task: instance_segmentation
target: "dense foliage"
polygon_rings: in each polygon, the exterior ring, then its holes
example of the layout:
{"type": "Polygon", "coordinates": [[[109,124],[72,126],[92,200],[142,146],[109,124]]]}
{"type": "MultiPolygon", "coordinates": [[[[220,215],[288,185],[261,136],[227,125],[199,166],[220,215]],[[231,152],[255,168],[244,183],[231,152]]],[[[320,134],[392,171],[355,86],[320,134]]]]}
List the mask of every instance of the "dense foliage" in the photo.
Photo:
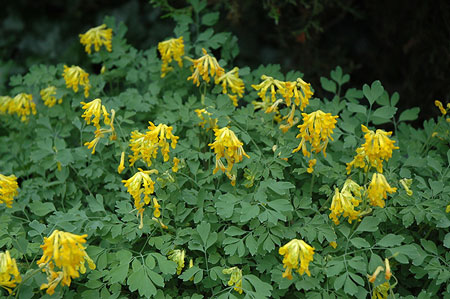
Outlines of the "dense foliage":
{"type": "Polygon", "coordinates": [[[448,106],[436,102],[442,117],[425,121],[423,129],[415,129],[407,124],[418,117],[418,107],[397,114],[398,94],[389,95],[379,81],[350,89],[350,76],[337,67],[328,76],[320,77],[321,86],[311,86],[301,72],[295,70],[282,74],[278,65],[262,65],[255,69],[237,68],[232,64],[239,52],[234,35],[211,30],[220,15],[205,10],[206,1],[191,1],[192,9],[170,14],[177,23],[172,37],[144,51],[137,50],[125,40],[126,26],[107,16],[104,26],[95,27],[79,37],[92,62],[102,66],[98,74],[84,72],[86,66],[52,65],[34,65],[27,74],[11,77],[9,95],[0,96],[0,224],[0,281],[4,294],[21,298],[129,298],[144,297],[167,298],[283,298],[366,298],[424,298],[448,296],[450,277],[450,195],[450,164],[448,106]],[[328,98],[313,97],[318,88],[329,94],[328,98]]]}

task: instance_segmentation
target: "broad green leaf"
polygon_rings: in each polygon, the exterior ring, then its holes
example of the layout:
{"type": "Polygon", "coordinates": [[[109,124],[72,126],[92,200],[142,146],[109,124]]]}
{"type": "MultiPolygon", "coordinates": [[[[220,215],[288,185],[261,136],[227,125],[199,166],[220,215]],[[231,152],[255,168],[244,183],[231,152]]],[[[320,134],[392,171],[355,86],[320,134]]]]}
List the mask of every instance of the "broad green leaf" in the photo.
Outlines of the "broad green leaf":
{"type": "Polygon", "coordinates": [[[384,87],[382,86],[380,81],[376,80],[378,81],[374,81],[370,87],[366,84],[364,84],[363,89],[363,93],[371,105],[382,95],[384,91],[384,87]]]}
{"type": "Polygon", "coordinates": [[[377,245],[384,247],[388,247],[397,246],[401,244],[404,239],[404,237],[400,235],[390,234],[387,235],[382,238],[382,239],[377,242],[377,245]]]}
{"type": "Polygon", "coordinates": [[[209,13],[206,13],[202,18],[202,24],[206,26],[212,26],[217,23],[217,22],[219,19],[219,12],[213,12],[209,13]]]}
{"type": "Polygon", "coordinates": [[[382,118],[387,119],[391,119],[395,114],[397,110],[398,109],[394,107],[384,106],[377,109],[373,112],[372,117],[382,118]]]}
{"type": "Polygon", "coordinates": [[[211,226],[208,222],[203,222],[197,226],[197,229],[196,229],[203,243],[203,245],[206,245],[208,237],[210,232],[211,226]]]}
{"type": "Polygon", "coordinates": [[[134,291],[138,290],[140,296],[144,297],[149,298],[155,295],[156,293],[156,289],[154,285],[144,270],[145,269],[141,266],[138,270],[132,273],[128,276],[127,283],[129,287],[130,291],[134,292],[134,291]]]}
{"type": "Polygon", "coordinates": [[[350,240],[350,242],[357,248],[371,247],[370,246],[370,245],[366,240],[362,238],[357,237],[350,240]]]}
{"type": "Polygon", "coordinates": [[[55,207],[53,203],[47,202],[44,203],[40,202],[34,202],[29,204],[30,208],[34,215],[41,216],[41,217],[46,215],[54,211],[55,211],[55,207]]]}
{"type": "Polygon", "coordinates": [[[369,217],[364,217],[360,224],[359,225],[356,231],[361,232],[373,232],[378,230],[378,225],[380,222],[381,221],[377,218],[372,216],[367,216],[369,217]]]}
{"type": "Polygon", "coordinates": [[[450,248],[450,233],[447,233],[444,238],[443,243],[443,244],[446,248],[450,248]]]}
{"type": "Polygon", "coordinates": [[[415,107],[413,108],[404,110],[400,115],[398,120],[399,122],[404,121],[413,121],[417,119],[420,111],[420,109],[419,107],[415,107]]]}
{"type": "Polygon", "coordinates": [[[366,107],[365,106],[353,103],[349,103],[348,102],[347,107],[350,112],[360,113],[366,115],[367,111],[366,107]]]}
{"type": "Polygon", "coordinates": [[[327,91],[332,93],[336,93],[337,87],[335,82],[324,77],[320,77],[320,81],[323,89],[327,91]]]}

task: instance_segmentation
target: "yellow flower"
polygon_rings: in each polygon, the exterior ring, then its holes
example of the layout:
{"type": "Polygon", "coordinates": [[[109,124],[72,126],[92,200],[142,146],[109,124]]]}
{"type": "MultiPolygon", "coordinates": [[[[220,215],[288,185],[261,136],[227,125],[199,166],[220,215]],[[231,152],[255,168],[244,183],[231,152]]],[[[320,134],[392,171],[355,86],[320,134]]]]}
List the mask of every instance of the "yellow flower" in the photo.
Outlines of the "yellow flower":
{"type": "Polygon", "coordinates": [[[47,293],[52,295],[56,286],[60,281],[62,286],[70,286],[71,279],[79,277],[79,273],[84,274],[86,270],[85,263],[87,260],[88,265],[91,270],[95,269],[95,265],[91,258],[87,254],[83,245],[86,241],[87,234],[82,235],[78,235],[62,231],[55,230],[48,238],[44,236],[44,244],[40,246],[43,250],[43,255],[37,263],[42,270],[47,273],[48,284],[41,285],[41,289],[47,288],[47,293]],[[55,267],[59,268],[60,271],[55,271],[55,267]]]}
{"type": "Polygon", "coordinates": [[[375,271],[372,275],[368,275],[368,279],[370,283],[374,283],[376,279],[380,272],[384,271],[384,268],[382,266],[378,266],[375,271]]]}
{"type": "Polygon", "coordinates": [[[102,128],[98,128],[95,132],[95,138],[91,141],[84,144],[86,146],[90,149],[92,148],[92,154],[95,154],[96,147],[100,139],[104,137],[106,133],[111,133],[110,138],[111,141],[116,139],[116,135],[115,130],[113,124],[115,116],[115,111],[113,108],[111,111],[111,119],[108,118],[107,120],[105,118],[105,123],[108,122],[108,123],[110,127],[109,129],[102,128]]]}
{"type": "Polygon", "coordinates": [[[207,111],[207,110],[203,108],[204,109],[196,109],[195,112],[197,115],[197,116],[203,121],[198,124],[199,125],[203,128],[205,128],[205,125],[208,124],[208,126],[206,129],[207,131],[211,129],[216,129],[218,128],[217,124],[218,120],[214,118],[211,118],[211,113],[207,111]]]}
{"type": "Polygon", "coordinates": [[[412,184],[412,179],[408,179],[404,178],[400,180],[401,185],[402,185],[406,192],[408,196],[412,196],[413,195],[413,191],[410,188],[412,184]]]}
{"type": "Polygon", "coordinates": [[[309,173],[313,173],[314,172],[314,168],[313,168],[316,164],[317,160],[315,159],[313,159],[309,161],[308,164],[307,172],[309,173]]]}
{"type": "Polygon", "coordinates": [[[442,102],[441,102],[437,100],[434,102],[436,107],[438,107],[440,111],[443,114],[441,115],[446,115],[447,113],[447,111],[443,106],[442,102]]]}
{"type": "MultiPolygon", "coordinates": [[[[335,225],[339,225],[340,222],[338,218],[339,216],[348,217],[348,222],[352,223],[353,220],[357,220],[360,216],[360,212],[355,210],[355,207],[357,207],[361,201],[360,196],[358,200],[357,192],[353,193],[347,188],[345,188],[345,184],[341,193],[338,188],[335,189],[335,193],[333,197],[332,202],[330,209],[331,212],[328,218],[332,219],[335,225]]],[[[347,179],[346,183],[351,180],[347,179]]]]}
{"type": "Polygon", "coordinates": [[[19,93],[21,94],[16,95],[9,104],[8,109],[8,113],[11,114],[17,114],[20,118],[21,116],[21,121],[23,122],[27,121],[27,116],[28,116],[32,113],[34,116],[36,113],[36,106],[34,102],[33,103],[33,98],[31,94],[19,93]]]}
{"type": "Polygon", "coordinates": [[[337,116],[332,116],[331,113],[325,113],[320,110],[315,111],[309,114],[302,113],[303,119],[303,124],[298,126],[300,132],[295,138],[302,138],[300,143],[297,148],[293,150],[293,153],[302,150],[303,155],[308,157],[312,154],[308,150],[306,144],[308,141],[311,145],[311,152],[320,153],[318,152],[323,151],[324,156],[327,156],[325,151],[328,143],[328,139],[334,140],[331,136],[335,127],[336,121],[337,116]]]}
{"type": "Polygon", "coordinates": [[[0,174],[0,204],[4,203],[8,208],[12,208],[12,205],[14,197],[18,195],[18,186],[17,179],[18,178],[13,175],[7,176],[0,174]]]}
{"type": "Polygon", "coordinates": [[[103,115],[103,119],[105,124],[108,125],[110,124],[109,114],[106,109],[104,105],[102,105],[101,99],[98,98],[88,103],[82,102],[80,103],[83,105],[81,109],[85,110],[82,116],[85,120],[88,125],[91,123],[91,118],[93,117],[92,121],[94,125],[97,129],[100,129],[100,121],[102,113],[103,115]]]}
{"type": "Polygon", "coordinates": [[[235,95],[229,95],[229,96],[232,101],[234,106],[238,106],[237,100],[237,96],[242,99],[245,86],[243,81],[239,76],[239,68],[235,66],[232,70],[220,76],[216,76],[215,80],[215,84],[221,84],[223,89],[223,91],[222,89],[223,94],[228,94],[227,85],[235,95]]]}
{"type": "Polygon", "coordinates": [[[156,170],[149,170],[145,171],[140,168],[138,168],[139,171],[127,180],[122,180],[127,190],[133,197],[135,206],[137,210],[137,216],[140,217],[140,228],[144,227],[143,226],[143,218],[144,206],[150,204],[150,196],[154,191],[154,182],[149,175],[153,174],[157,174],[159,172],[156,170]],[[144,199],[141,198],[141,194],[144,194],[144,199]]]}
{"type": "Polygon", "coordinates": [[[230,275],[231,274],[230,278],[228,282],[228,286],[233,286],[234,284],[234,290],[241,294],[243,293],[242,282],[242,270],[237,267],[230,267],[232,268],[223,269],[221,273],[230,275]]]}
{"type": "Polygon", "coordinates": [[[347,173],[349,174],[353,166],[363,168],[367,172],[369,166],[377,169],[377,172],[381,173],[383,172],[383,168],[382,161],[388,161],[392,156],[392,151],[395,149],[399,149],[399,147],[394,146],[395,141],[388,138],[391,136],[392,132],[386,132],[379,129],[375,132],[369,129],[363,125],[361,125],[363,133],[366,133],[364,137],[365,138],[365,142],[361,147],[357,149],[357,154],[353,161],[347,164],[347,173]]]}
{"type": "Polygon", "coordinates": [[[158,202],[156,198],[153,198],[153,203],[154,213],[154,217],[159,218],[161,215],[161,213],[159,209],[161,207],[158,202]]]}
{"type": "Polygon", "coordinates": [[[184,48],[183,37],[176,38],[178,39],[173,38],[158,44],[158,50],[161,56],[162,61],[161,72],[161,78],[164,78],[168,72],[174,68],[168,66],[171,61],[174,60],[178,62],[179,68],[183,66],[182,56],[184,55],[184,48]]]}
{"type": "Polygon", "coordinates": [[[12,102],[12,98],[8,96],[0,96],[0,114],[5,114],[9,109],[9,107],[12,102]]]}
{"type": "Polygon", "coordinates": [[[385,278],[386,280],[390,280],[390,279],[392,275],[390,265],[388,258],[385,258],[385,278]]]}
{"type": "Polygon", "coordinates": [[[175,249],[168,253],[168,259],[177,263],[177,275],[180,275],[183,268],[184,268],[185,264],[184,260],[185,260],[185,250],[175,249]]]}
{"type": "Polygon", "coordinates": [[[41,96],[43,101],[44,101],[44,105],[48,106],[49,107],[53,107],[56,103],[57,101],[60,105],[62,102],[62,98],[58,99],[57,100],[55,96],[56,94],[56,87],[54,86],[49,86],[46,88],[41,90],[40,93],[41,96]]]}
{"type": "Polygon", "coordinates": [[[306,272],[307,275],[310,276],[310,272],[308,268],[311,261],[313,262],[314,248],[309,245],[302,240],[293,239],[279,249],[279,254],[284,256],[283,259],[283,267],[287,269],[285,271],[281,277],[287,277],[290,281],[292,278],[292,269],[297,269],[298,273],[302,275],[306,272]],[[300,260],[300,265],[298,264],[300,260]]]}
{"type": "Polygon", "coordinates": [[[16,263],[16,260],[11,258],[9,251],[4,252],[0,252],[0,286],[7,290],[10,295],[12,293],[12,289],[16,287],[22,280],[21,276],[16,263]]]}
{"type": "Polygon", "coordinates": [[[333,241],[329,243],[331,247],[332,246],[335,250],[336,249],[338,245],[337,242],[333,241]]]}
{"type": "Polygon", "coordinates": [[[220,66],[215,57],[209,55],[205,49],[202,49],[204,56],[194,60],[192,60],[193,64],[194,72],[187,80],[193,80],[193,83],[199,86],[200,84],[200,75],[204,81],[208,83],[211,81],[209,76],[214,77],[221,77],[225,73],[224,69],[220,66]]]}
{"type": "Polygon", "coordinates": [[[387,192],[392,193],[396,192],[397,188],[390,186],[387,181],[383,174],[379,173],[374,173],[368,189],[368,197],[372,206],[378,206],[382,208],[386,205],[383,199],[387,199],[387,192]]]}
{"type": "Polygon", "coordinates": [[[101,25],[90,29],[84,34],[79,34],[81,44],[85,46],[85,51],[89,54],[91,54],[91,48],[93,44],[96,52],[98,52],[103,44],[110,53],[112,50],[112,29],[108,28],[105,23],[101,25]]]}
{"type": "Polygon", "coordinates": [[[264,75],[262,75],[261,78],[264,81],[257,85],[251,85],[254,89],[258,91],[258,95],[262,100],[263,102],[268,103],[272,103],[276,101],[276,93],[284,89],[284,82],[279,80],[277,80],[272,77],[264,75]],[[266,97],[266,94],[269,89],[271,94],[271,98],[269,101],[266,97]]]}
{"type": "Polygon", "coordinates": [[[121,155],[120,163],[117,170],[119,174],[125,169],[124,164],[125,156],[125,152],[122,152],[121,155]]]}
{"type": "Polygon", "coordinates": [[[166,229],[168,229],[168,226],[164,224],[160,218],[152,217],[152,220],[159,224],[161,227],[161,228],[166,229]]]}
{"type": "Polygon", "coordinates": [[[379,285],[375,287],[374,286],[372,298],[377,299],[388,299],[389,294],[388,292],[390,288],[390,286],[389,282],[385,282],[385,283],[379,285]]]}
{"type": "Polygon", "coordinates": [[[448,205],[447,205],[446,209],[446,213],[450,213],[450,204],[448,205]]]}
{"type": "Polygon", "coordinates": [[[87,98],[89,95],[89,90],[91,87],[89,82],[88,73],[87,73],[81,68],[77,66],[68,67],[64,64],[64,69],[63,76],[65,80],[67,88],[73,88],[74,92],[78,92],[78,85],[84,86],[84,96],[87,98]]]}
{"type": "Polygon", "coordinates": [[[178,172],[179,168],[179,164],[180,160],[178,158],[174,157],[173,160],[173,164],[172,171],[174,172],[178,172]]]}
{"type": "Polygon", "coordinates": [[[215,135],[215,139],[214,143],[210,143],[209,145],[214,151],[216,155],[216,165],[213,174],[215,174],[219,169],[223,171],[231,181],[232,185],[235,185],[236,176],[231,174],[231,171],[235,163],[238,163],[243,160],[243,156],[250,158],[245,152],[243,148],[243,143],[239,140],[231,129],[225,127],[221,129],[214,129],[215,135]],[[223,156],[227,161],[227,167],[225,167],[221,160],[223,156]]]}

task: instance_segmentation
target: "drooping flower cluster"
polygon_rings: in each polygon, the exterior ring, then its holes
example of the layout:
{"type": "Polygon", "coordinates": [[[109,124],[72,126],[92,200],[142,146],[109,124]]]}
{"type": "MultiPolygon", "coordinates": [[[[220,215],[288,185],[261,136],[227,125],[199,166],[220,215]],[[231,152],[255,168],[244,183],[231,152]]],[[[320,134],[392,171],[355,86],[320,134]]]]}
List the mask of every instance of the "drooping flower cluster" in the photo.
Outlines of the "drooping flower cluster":
{"type": "Polygon", "coordinates": [[[396,193],[397,188],[390,186],[387,181],[383,174],[379,173],[374,173],[373,175],[367,191],[371,206],[377,206],[382,208],[385,206],[385,202],[386,201],[382,200],[387,198],[387,193],[396,193]]]}
{"type": "Polygon", "coordinates": [[[101,138],[105,137],[105,133],[106,134],[110,133],[110,141],[116,140],[116,134],[114,126],[115,111],[113,108],[111,111],[111,118],[109,118],[109,114],[106,109],[106,107],[102,104],[101,99],[96,99],[88,103],[81,102],[83,111],[85,110],[82,116],[85,120],[88,125],[92,122],[95,127],[96,127],[95,136],[93,140],[84,144],[88,149],[92,149],[92,154],[95,154],[96,147],[101,138]],[[109,126],[109,128],[102,128],[100,123],[102,117],[104,125],[109,126]]]}
{"type": "Polygon", "coordinates": [[[47,294],[52,295],[57,285],[61,282],[61,286],[70,286],[71,280],[86,272],[85,262],[87,262],[90,269],[92,270],[96,267],[93,261],[87,254],[83,245],[86,241],[87,234],[82,235],[78,235],[62,231],[56,230],[48,237],[44,237],[44,244],[40,246],[43,250],[43,255],[37,263],[42,270],[42,271],[46,273],[48,282],[41,285],[41,289],[47,289],[47,294]]]}
{"type": "Polygon", "coordinates": [[[41,97],[44,102],[44,106],[45,105],[51,108],[52,107],[58,102],[58,104],[61,104],[62,102],[62,98],[58,99],[56,99],[56,87],[54,86],[49,86],[46,88],[41,90],[40,93],[41,97]]]}
{"type": "Polygon", "coordinates": [[[14,197],[18,195],[18,188],[17,177],[13,175],[7,176],[0,174],[0,204],[5,204],[7,208],[12,208],[12,205],[14,197]]]}
{"type": "Polygon", "coordinates": [[[299,125],[300,132],[295,138],[302,138],[300,143],[298,147],[292,151],[294,153],[301,150],[304,156],[310,157],[312,152],[315,153],[323,152],[324,156],[326,156],[326,149],[329,139],[334,140],[331,136],[337,122],[336,118],[339,116],[332,116],[331,113],[325,113],[320,110],[315,111],[309,114],[302,113],[303,119],[303,124],[299,125]],[[311,150],[308,150],[307,143],[309,142],[311,146],[311,150]]]}
{"type": "Polygon", "coordinates": [[[436,107],[438,107],[440,111],[443,114],[441,115],[446,115],[448,111],[449,109],[450,111],[450,103],[447,103],[446,108],[444,108],[443,103],[437,100],[434,102],[436,107]]]}
{"type": "Polygon", "coordinates": [[[281,125],[280,128],[283,132],[286,132],[299,120],[294,118],[296,107],[303,111],[305,107],[309,104],[309,100],[313,94],[310,84],[299,78],[295,81],[283,81],[277,80],[270,76],[262,75],[261,79],[264,81],[257,85],[252,85],[253,88],[258,91],[258,96],[261,98],[262,102],[254,102],[255,109],[261,108],[265,110],[266,113],[276,112],[278,116],[278,106],[284,101],[285,105],[291,108],[290,113],[281,119],[286,119],[286,123],[281,125]],[[283,99],[277,99],[276,94],[282,95],[283,99]],[[270,100],[266,95],[270,88],[270,100]]]}
{"type": "Polygon", "coordinates": [[[348,221],[350,224],[354,220],[359,220],[360,212],[354,209],[361,203],[362,199],[362,194],[363,188],[355,182],[347,178],[341,191],[337,188],[335,189],[335,193],[332,199],[332,203],[330,208],[331,212],[328,218],[332,219],[337,226],[340,222],[338,218],[342,215],[344,217],[348,217],[348,221]]]}
{"type": "Polygon", "coordinates": [[[137,215],[140,219],[140,224],[139,228],[143,228],[143,213],[145,209],[145,206],[149,204],[151,200],[150,196],[154,191],[154,182],[149,175],[153,174],[157,174],[159,172],[156,170],[147,170],[145,171],[140,168],[137,169],[140,170],[127,180],[122,180],[122,181],[127,189],[128,193],[130,193],[134,200],[135,207],[137,210],[137,215]]]}
{"type": "Polygon", "coordinates": [[[67,88],[73,88],[74,92],[78,92],[79,87],[77,86],[79,85],[84,87],[84,96],[87,98],[89,95],[89,91],[91,87],[89,80],[89,74],[87,73],[81,68],[77,66],[67,67],[69,66],[64,65],[64,69],[63,76],[65,80],[67,88]]]}
{"type": "Polygon", "coordinates": [[[238,74],[239,68],[235,66],[232,70],[220,76],[216,76],[215,80],[215,84],[222,85],[222,93],[227,94],[232,101],[233,105],[237,107],[238,105],[238,97],[242,99],[245,87],[243,80],[239,76],[239,72],[238,74]],[[227,87],[229,87],[233,94],[229,94],[227,87]]]}
{"type": "Polygon", "coordinates": [[[12,293],[12,289],[16,287],[22,280],[21,276],[16,263],[16,260],[11,258],[9,251],[4,252],[0,252],[0,286],[7,290],[10,295],[12,293]]]}
{"type": "Polygon", "coordinates": [[[180,275],[185,265],[185,250],[175,249],[173,250],[171,250],[168,254],[168,259],[177,263],[177,275],[180,275]]]}
{"type": "Polygon", "coordinates": [[[234,164],[241,162],[244,156],[250,158],[245,152],[243,148],[243,143],[239,140],[231,129],[225,127],[221,129],[214,129],[215,135],[215,141],[209,145],[216,155],[216,161],[215,168],[212,173],[215,174],[219,169],[226,174],[231,181],[231,183],[234,187],[236,180],[236,175],[231,173],[234,164]],[[221,159],[221,158],[225,158],[227,162],[226,168],[221,159]]]}
{"type": "Polygon", "coordinates": [[[365,143],[360,147],[356,150],[357,154],[351,162],[347,163],[347,174],[350,174],[352,167],[356,167],[363,168],[366,173],[370,169],[368,168],[374,167],[379,173],[383,173],[383,161],[388,161],[392,156],[392,151],[399,148],[399,147],[394,146],[395,141],[388,138],[391,136],[392,132],[386,132],[379,129],[375,132],[369,129],[365,126],[361,125],[362,130],[365,134],[365,143]]]}
{"type": "Polygon", "coordinates": [[[231,275],[229,280],[228,282],[228,286],[234,286],[234,290],[241,294],[243,293],[242,282],[242,270],[237,267],[233,267],[225,269],[223,269],[221,273],[231,275]]]}
{"type": "Polygon", "coordinates": [[[178,38],[173,38],[158,44],[158,50],[161,56],[162,61],[161,70],[161,78],[164,78],[168,72],[174,68],[169,66],[173,59],[178,63],[179,67],[183,67],[183,62],[182,58],[184,55],[184,47],[183,38],[182,36],[178,38]]]}
{"type": "Polygon", "coordinates": [[[130,147],[133,154],[129,160],[130,166],[134,165],[137,160],[142,159],[148,166],[152,166],[152,158],[157,158],[158,148],[161,148],[161,152],[165,163],[171,158],[169,157],[170,147],[175,150],[179,137],[172,134],[173,127],[162,124],[155,126],[151,121],[149,123],[148,131],[144,134],[134,130],[131,134],[130,147]],[[169,145],[169,140],[171,141],[170,146],[169,145]]]}
{"type": "Polygon", "coordinates": [[[104,45],[109,53],[112,51],[112,29],[108,28],[105,23],[101,25],[90,29],[84,34],[79,34],[80,39],[80,43],[85,46],[85,51],[89,54],[91,54],[91,48],[93,45],[96,52],[100,51],[100,46],[104,45]]]}
{"type": "Polygon", "coordinates": [[[195,112],[200,119],[203,121],[197,124],[203,128],[205,128],[205,125],[207,125],[206,130],[207,131],[211,129],[216,129],[218,128],[217,124],[218,120],[215,118],[211,118],[211,115],[213,115],[209,112],[204,108],[202,109],[196,109],[195,112]]]}
{"type": "Polygon", "coordinates": [[[309,276],[311,275],[309,269],[309,264],[313,259],[314,252],[314,248],[309,245],[302,240],[293,239],[279,249],[279,254],[283,256],[283,267],[287,269],[285,271],[281,277],[287,277],[290,281],[292,278],[292,269],[296,270],[301,276],[305,273],[309,276]]]}
{"type": "Polygon", "coordinates": [[[15,114],[20,117],[22,122],[26,122],[28,119],[27,117],[31,114],[36,115],[36,106],[34,102],[33,103],[33,98],[31,94],[21,93],[12,98],[8,96],[0,96],[0,114],[4,114],[7,113],[11,115],[15,114]]]}
{"type": "Polygon", "coordinates": [[[408,196],[412,196],[413,195],[413,191],[410,189],[412,184],[412,179],[408,179],[404,178],[399,181],[402,186],[405,190],[408,196]]]}

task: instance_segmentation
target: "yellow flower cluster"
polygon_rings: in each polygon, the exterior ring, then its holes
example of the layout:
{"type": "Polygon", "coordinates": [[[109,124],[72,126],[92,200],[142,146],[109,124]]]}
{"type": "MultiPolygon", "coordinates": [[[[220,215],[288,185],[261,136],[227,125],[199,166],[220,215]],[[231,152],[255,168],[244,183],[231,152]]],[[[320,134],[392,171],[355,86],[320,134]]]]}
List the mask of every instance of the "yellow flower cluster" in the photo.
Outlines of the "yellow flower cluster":
{"type": "Polygon", "coordinates": [[[227,94],[232,101],[233,105],[237,107],[238,105],[238,97],[242,99],[245,87],[243,80],[239,76],[239,72],[238,74],[239,68],[235,66],[232,70],[220,76],[216,76],[215,80],[215,84],[222,85],[222,93],[227,94]],[[227,87],[229,87],[234,95],[229,93],[227,87]]]}
{"type": "Polygon", "coordinates": [[[290,281],[292,278],[292,269],[297,269],[297,271],[301,276],[305,273],[310,277],[309,264],[312,260],[313,262],[314,248],[309,245],[302,240],[293,239],[279,249],[279,254],[283,256],[283,267],[286,269],[282,276],[287,277],[290,281]]]}
{"type": "Polygon", "coordinates": [[[9,251],[4,252],[0,252],[0,286],[7,290],[10,295],[12,293],[12,289],[16,287],[22,280],[21,276],[16,263],[16,260],[11,258],[9,251]]]}
{"type": "Polygon", "coordinates": [[[43,255],[37,263],[44,273],[46,271],[48,283],[41,284],[41,290],[46,289],[47,294],[52,295],[57,285],[61,282],[61,286],[70,286],[71,280],[86,272],[85,262],[87,261],[89,267],[92,271],[96,267],[93,261],[87,254],[83,245],[86,241],[87,234],[82,235],[78,235],[62,231],[56,230],[49,236],[44,238],[44,244],[40,246],[43,250],[43,255]]]}
{"type": "Polygon", "coordinates": [[[203,128],[205,128],[205,125],[207,125],[206,129],[207,131],[211,129],[216,129],[218,128],[217,124],[218,120],[214,118],[211,118],[211,113],[209,112],[204,108],[202,109],[196,109],[195,112],[200,119],[203,120],[197,125],[199,125],[203,128]]]}
{"type": "Polygon", "coordinates": [[[7,208],[12,208],[12,205],[14,197],[18,195],[18,186],[17,179],[18,178],[13,175],[7,176],[0,174],[0,204],[5,204],[7,208]]]}
{"type": "Polygon", "coordinates": [[[357,220],[360,216],[360,212],[354,209],[361,203],[362,199],[362,187],[355,182],[350,179],[347,179],[340,193],[338,188],[335,189],[335,193],[333,197],[331,206],[330,208],[331,212],[328,218],[332,219],[337,226],[340,222],[338,218],[339,216],[348,217],[348,222],[352,223],[353,220],[357,220]]]}
{"type": "Polygon", "coordinates": [[[77,66],[73,66],[69,68],[68,66],[64,65],[64,69],[63,76],[65,80],[67,88],[73,88],[74,92],[78,92],[78,85],[83,86],[84,86],[84,96],[87,98],[89,95],[89,91],[91,87],[90,84],[88,76],[90,76],[83,69],[77,66]]]}
{"type": "Polygon", "coordinates": [[[88,103],[81,102],[83,111],[85,110],[82,116],[85,120],[88,125],[92,122],[95,127],[96,127],[95,136],[93,140],[84,144],[88,149],[92,149],[92,154],[95,154],[96,147],[101,138],[105,137],[105,134],[110,133],[110,140],[116,140],[116,134],[114,126],[115,111],[113,108],[111,111],[111,118],[109,118],[109,114],[106,109],[104,105],[102,105],[101,99],[96,99],[88,103]],[[100,121],[103,116],[104,125],[110,126],[108,128],[101,128],[100,121]]]}
{"type": "Polygon", "coordinates": [[[100,48],[103,44],[110,53],[112,50],[112,29],[108,28],[105,23],[101,25],[90,29],[84,34],[79,34],[81,44],[85,46],[85,51],[89,54],[91,54],[91,48],[93,44],[96,52],[100,51],[100,48]]]}
{"type": "Polygon", "coordinates": [[[231,129],[225,127],[221,129],[214,129],[215,135],[215,141],[209,145],[216,155],[216,163],[215,168],[212,173],[215,174],[219,169],[226,174],[231,181],[231,183],[234,187],[236,180],[236,176],[231,173],[234,164],[241,162],[244,156],[250,158],[245,152],[243,148],[243,143],[239,140],[231,129]],[[224,156],[227,162],[227,166],[226,168],[221,160],[224,156]]]}
{"type": "Polygon", "coordinates": [[[183,62],[182,58],[184,55],[184,48],[183,37],[176,38],[178,39],[173,38],[158,44],[158,50],[161,56],[162,61],[161,70],[161,78],[165,77],[167,73],[173,69],[172,67],[169,67],[169,63],[174,60],[178,63],[179,67],[183,67],[183,62]]]}
{"type": "Polygon", "coordinates": [[[379,173],[374,173],[368,189],[368,197],[372,206],[378,206],[382,208],[385,206],[385,202],[386,201],[382,200],[387,198],[387,193],[395,193],[397,189],[390,186],[387,181],[383,174],[379,173]]]}
{"type": "Polygon", "coordinates": [[[173,250],[171,250],[168,254],[168,259],[177,263],[177,275],[180,275],[185,265],[185,250],[175,249],[173,250]]]}
{"type": "Polygon", "coordinates": [[[145,171],[140,168],[138,168],[139,171],[127,180],[122,180],[127,190],[132,196],[134,200],[135,207],[137,210],[137,215],[140,219],[140,224],[139,228],[143,228],[143,213],[145,209],[144,207],[149,204],[151,199],[150,196],[154,191],[154,182],[149,175],[153,174],[157,174],[159,172],[156,170],[147,170],[145,171]],[[143,193],[144,198],[140,197],[143,193]]]}
{"type": "Polygon", "coordinates": [[[386,132],[379,129],[375,132],[369,129],[365,126],[361,124],[362,130],[365,134],[365,143],[360,147],[356,150],[357,154],[351,162],[347,163],[347,174],[350,174],[352,167],[356,167],[363,168],[366,173],[370,167],[376,168],[379,173],[383,173],[383,168],[382,161],[388,161],[392,156],[392,151],[399,148],[399,147],[394,146],[395,141],[388,138],[391,136],[392,132],[386,132]]]}
{"type": "Polygon", "coordinates": [[[399,181],[401,185],[402,185],[406,192],[408,196],[412,196],[413,195],[413,191],[410,188],[412,184],[412,179],[408,179],[404,178],[399,181]]]}
{"type": "Polygon", "coordinates": [[[295,81],[283,81],[277,80],[270,76],[262,75],[261,79],[263,80],[260,84],[251,86],[258,91],[258,96],[261,98],[262,102],[254,102],[255,108],[264,108],[265,113],[278,112],[278,107],[283,101],[283,99],[277,99],[276,95],[277,93],[282,96],[287,107],[291,107],[290,113],[281,119],[287,119],[287,123],[280,125],[280,129],[284,132],[287,132],[294,124],[298,122],[298,119],[294,119],[296,107],[303,111],[305,107],[309,104],[309,100],[313,94],[310,84],[299,78],[295,81]],[[271,97],[269,100],[266,95],[270,88],[271,97]]]}
{"type": "Polygon", "coordinates": [[[56,99],[56,87],[54,86],[49,86],[46,88],[41,90],[40,93],[41,97],[44,102],[44,106],[45,105],[51,108],[52,107],[58,102],[58,104],[61,104],[62,102],[62,98],[58,99],[56,99]]]}
{"type": "Polygon", "coordinates": [[[326,156],[326,149],[329,139],[334,140],[331,136],[337,122],[336,118],[339,116],[332,116],[331,113],[325,113],[320,110],[315,111],[309,114],[302,113],[303,119],[303,124],[299,125],[300,132],[295,138],[302,138],[300,143],[298,147],[292,151],[294,153],[301,150],[304,156],[310,157],[311,153],[312,152],[316,153],[323,152],[324,156],[326,156]],[[307,149],[307,142],[311,143],[311,152],[307,149]]]}
{"type": "Polygon", "coordinates": [[[20,117],[22,122],[26,122],[28,119],[27,117],[31,114],[36,115],[36,106],[34,102],[33,103],[33,98],[31,94],[21,93],[12,98],[8,96],[0,96],[0,114],[4,114],[7,113],[11,115],[15,114],[20,117]]]}
{"type": "Polygon", "coordinates": [[[228,282],[228,286],[233,286],[234,284],[234,290],[241,294],[243,293],[242,282],[242,270],[237,267],[232,267],[231,268],[223,269],[221,273],[231,275],[230,278],[228,282]]]}
{"type": "Polygon", "coordinates": [[[131,135],[130,146],[133,153],[129,160],[131,167],[137,160],[141,159],[149,166],[153,165],[151,159],[157,157],[158,148],[161,148],[161,152],[165,163],[170,159],[169,153],[170,151],[168,140],[171,140],[170,147],[175,150],[179,137],[172,134],[173,127],[162,124],[155,126],[151,121],[149,123],[148,131],[144,134],[134,130],[131,135]]]}
{"type": "Polygon", "coordinates": [[[449,109],[450,111],[450,103],[447,103],[446,108],[444,108],[443,103],[437,100],[434,102],[436,107],[438,107],[440,111],[443,114],[441,115],[446,115],[448,111],[449,109]]]}
{"type": "Polygon", "coordinates": [[[378,266],[372,275],[368,275],[368,279],[370,283],[374,283],[376,279],[380,272],[385,271],[385,279],[389,281],[392,276],[392,274],[390,266],[389,259],[387,258],[385,258],[384,265],[386,267],[381,266],[378,266]]]}

